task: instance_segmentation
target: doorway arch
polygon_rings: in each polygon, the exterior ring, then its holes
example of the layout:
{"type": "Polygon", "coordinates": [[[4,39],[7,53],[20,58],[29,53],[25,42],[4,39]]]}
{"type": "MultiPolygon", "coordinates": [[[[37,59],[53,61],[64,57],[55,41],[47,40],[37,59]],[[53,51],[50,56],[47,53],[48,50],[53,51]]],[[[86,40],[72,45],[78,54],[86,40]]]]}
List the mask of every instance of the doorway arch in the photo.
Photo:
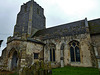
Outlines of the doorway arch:
{"type": "Polygon", "coordinates": [[[17,67],[18,55],[17,51],[14,51],[12,57],[11,66],[11,70],[15,70],[17,67]]]}

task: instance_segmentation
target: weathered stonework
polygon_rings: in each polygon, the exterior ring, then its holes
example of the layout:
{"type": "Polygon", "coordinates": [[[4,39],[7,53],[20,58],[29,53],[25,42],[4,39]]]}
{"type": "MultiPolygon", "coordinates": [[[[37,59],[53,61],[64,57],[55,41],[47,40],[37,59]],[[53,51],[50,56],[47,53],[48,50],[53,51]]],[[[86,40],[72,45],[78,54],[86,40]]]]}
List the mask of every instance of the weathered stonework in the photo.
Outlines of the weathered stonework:
{"type": "Polygon", "coordinates": [[[12,37],[8,37],[7,42],[7,47],[2,51],[2,55],[0,58],[0,65],[3,65],[7,68],[3,68],[9,70],[14,70],[19,69],[17,70],[22,70],[22,68],[26,66],[28,67],[34,64],[35,62],[43,60],[45,63],[50,62],[52,62],[51,63],[52,68],[63,67],[69,65],[73,66],[92,67],[96,67],[100,68],[100,19],[89,21],[86,19],[70,23],[57,26],[49,28],[45,28],[45,18],[43,12],[43,8],[37,4],[37,3],[32,0],[21,6],[21,10],[18,15],[17,18],[17,23],[15,26],[14,30],[14,34],[12,37]]]}
{"type": "MultiPolygon", "coordinates": [[[[92,65],[91,60],[92,62],[91,57],[90,50],[91,52],[90,47],[90,41],[91,43],[90,35],[88,34],[82,34],[78,35],[72,36],[57,38],[59,39],[54,38],[56,39],[50,39],[43,41],[48,44],[51,43],[55,44],[56,45],[55,56],[56,61],[54,63],[56,64],[54,65],[59,64],[58,66],[62,65],[59,63],[61,63],[60,60],[61,52],[60,48],[62,43],[66,44],[63,46],[65,47],[64,50],[64,65],[80,66],[91,67],[92,65]],[[73,62],[75,63],[71,62],[70,57],[70,51],[69,42],[74,40],[75,40],[76,40],[80,42],[80,53],[81,57],[80,55],[81,59],[81,62],[73,62]]],[[[44,59],[45,57],[44,61],[48,61],[46,60],[51,61],[49,60],[50,56],[50,48],[49,47],[51,46],[46,45],[44,51],[44,59]]]]}
{"type": "Polygon", "coordinates": [[[42,7],[38,5],[35,1],[32,0],[28,2],[23,4],[21,7],[21,9],[17,16],[17,20],[16,24],[14,28],[14,36],[21,36],[23,33],[30,34],[34,33],[36,30],[43,29],[45,28],[45,20],[44,11],[42,7]]]}
{"type": "Polygon", "coordinates": [[[39,53],[39,59],[42,58],[43,60],[43,54],[41,54],[43,50],[43,46],[44,45],[35,43],[25,40],[17,40],[19,39],[15,40],[14,39],[9,43],[7,45],[7,49],[6,47],[7,50],[5,54],[6,58],[4,59],[7,59],[3,62],[6,62],[8,66],[7,66],[9,70],[12,70],[12,65],[11,64],[13,63],[12,60],[14,52],[17,52],[17,59],[18,57],[17,64],[18,69],[19,68],[27,66],[30,66],[31,64],[35,64],[33,63],[39,60],[35,59],[34,58],[34,53],[39,53]]]}

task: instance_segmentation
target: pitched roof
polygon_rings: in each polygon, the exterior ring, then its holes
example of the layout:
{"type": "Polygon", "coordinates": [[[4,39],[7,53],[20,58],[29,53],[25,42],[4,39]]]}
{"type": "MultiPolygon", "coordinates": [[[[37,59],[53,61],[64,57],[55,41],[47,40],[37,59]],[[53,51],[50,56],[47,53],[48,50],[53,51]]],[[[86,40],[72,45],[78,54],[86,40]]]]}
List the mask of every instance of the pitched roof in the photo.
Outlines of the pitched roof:
{"type": "Polygon", "coordinates": [[[85,20],[82,20],[78,21],[70,23],[57,26],[45,29],[40,30],[35,33],[36,34],[31,37],[37,36],[35,37],[41,37],[43,40],[53,38],[57,38],[63,36],[67,36],[81,34],[86,33],[85,22],[85,20]]]}
{"type": "Polygon", "coordinates": [[[33,42],[39,44],[46,45],[42,42],[31,38],[27,38],[27,41],[33,42]]]}
{"type": "Polygon", "coordinates": [[[90,34],[96,34],[100,33],[100,18],[98,19],[88,21],[89,25],[90,34]]]}

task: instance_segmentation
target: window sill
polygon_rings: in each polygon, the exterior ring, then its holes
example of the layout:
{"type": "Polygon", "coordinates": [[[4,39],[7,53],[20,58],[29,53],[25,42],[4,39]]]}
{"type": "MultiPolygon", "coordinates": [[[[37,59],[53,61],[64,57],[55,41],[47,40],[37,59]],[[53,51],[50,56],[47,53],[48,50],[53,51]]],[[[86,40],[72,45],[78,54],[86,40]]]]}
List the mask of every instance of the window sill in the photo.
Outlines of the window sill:
{"type": "Polygon", "coordinates": [[[81,62],[71,62],[71,64],[81,64],[81,62]]]}

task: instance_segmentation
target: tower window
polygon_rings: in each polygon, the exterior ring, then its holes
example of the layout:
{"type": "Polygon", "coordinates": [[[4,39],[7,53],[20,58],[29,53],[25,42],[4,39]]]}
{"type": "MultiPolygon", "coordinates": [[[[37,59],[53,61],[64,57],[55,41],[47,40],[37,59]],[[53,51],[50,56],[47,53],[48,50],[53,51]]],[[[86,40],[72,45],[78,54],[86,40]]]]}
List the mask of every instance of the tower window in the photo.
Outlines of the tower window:
{"type": "Polygon", "coordinates": [[[38,7],[37,10],[37,14],[40,14],[40,11],[38,7]]]}
{"type": "Polygon", "coordinates": [[[25,8],[25,12],[27,12],[27,5],[25,5],[24,10],[25,8]]]}

